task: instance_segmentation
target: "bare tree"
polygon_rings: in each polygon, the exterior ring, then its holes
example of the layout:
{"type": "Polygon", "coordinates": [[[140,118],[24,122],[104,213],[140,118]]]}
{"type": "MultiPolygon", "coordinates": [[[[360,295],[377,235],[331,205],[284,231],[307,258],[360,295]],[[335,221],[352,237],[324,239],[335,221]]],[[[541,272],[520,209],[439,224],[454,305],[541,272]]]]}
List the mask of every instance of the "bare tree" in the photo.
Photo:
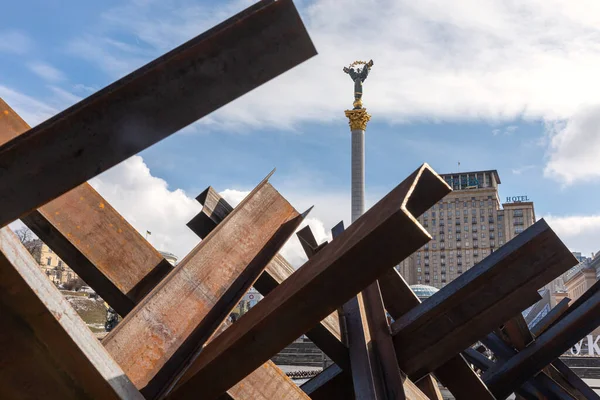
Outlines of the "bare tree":
{"type": "Polygon", "coordinates": [[[41,255],[41,248],[43,243],[30,229],[26,227],[22,227],[14,231],[20,241],[24,246],[32,255],[38,262],[41,255]]]}
{"type": "Polygon", "coordinates": [[[32,240],[36,239],[36,237],[30,229],[26,227],[22,227],[14,231],[14,232],[17,236],[22,244],[24,244],[32,240]]]}

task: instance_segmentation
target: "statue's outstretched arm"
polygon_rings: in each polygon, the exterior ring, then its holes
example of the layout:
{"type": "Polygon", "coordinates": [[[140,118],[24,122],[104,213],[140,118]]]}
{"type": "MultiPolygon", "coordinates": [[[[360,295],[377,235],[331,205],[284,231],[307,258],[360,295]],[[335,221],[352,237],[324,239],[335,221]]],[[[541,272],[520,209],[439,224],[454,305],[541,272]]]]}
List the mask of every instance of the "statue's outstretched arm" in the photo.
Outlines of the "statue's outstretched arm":
{"type": "Polygon", "coordinates": [[[369,72],[369,68],[368,65],[365,65],[361,71],[360,75],[361,79],[363,82],[365,81],[367,77],[369,72]]]}

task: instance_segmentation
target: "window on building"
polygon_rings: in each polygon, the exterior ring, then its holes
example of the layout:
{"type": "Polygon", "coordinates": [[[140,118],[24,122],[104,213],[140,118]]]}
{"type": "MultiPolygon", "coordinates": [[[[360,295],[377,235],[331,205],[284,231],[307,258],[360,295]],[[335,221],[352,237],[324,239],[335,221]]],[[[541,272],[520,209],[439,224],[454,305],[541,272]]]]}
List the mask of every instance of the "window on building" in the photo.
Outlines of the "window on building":
{"type": "Polygon", "coordinates": [[[484,206],[484,202],[482,201],[480,201],[480,207],[483,207],[484,206]]]}
{"type": "Polygon", "coordinates": [[[431,212],[431,217],[434,218],[436,217],[436,212],[434,211],[431,212]]]}
{"type": "Polygon", "coordinates": [[[436,243],[433,243],[432,246],[433,249],[436,249],[436,243]]]}
{"type": "Polygon", "coordinates": [[[442,211],[439,212],[439,217],[442,218],[444,217],[444,212],[442,211]]]}
{"type": "Polygon", "coordinates": [[[469,226],[467,225],[464,226],[464,231],[467,232],[469,231],[469,226]]]}
{"type": "Polygon", "coordinates": [[[62,261],[60,259],[58,262],[58,267],[62,267],[63,265],[62,261]]]}
{"type": "Polygon", "coordinates": [[[501,237],[503,236],[503,233],[500,229],[498,232],[498,236],[501,237]]]}
{"type": "Polygon", "coordinates": [[[421,267],[417,267],[417,272],[421,272],[421,267]]]}
{"type": "Polygon", "coordinates": [[[498,222],[501,222],[503,219],[503,214],[498,214],[497,217],[498,222]]]}
{"type": "Polygon", "coordinates": [[[51,257],[48,257],[46,260],[47,264],[46,265],[50,266],[51,264],[51,257]]]}
{"type": "Polygon", "coordinates": [[[480,222],[485,222],[485,218],[482,214],[482,216],[480,216],[480,222]]]}
{"type": "Polygon", "coordinates": [[[476,209],[472,209],[471,215],[472,214],[474,216],[476,216],[476,212],[477,210],[476,209]]]}
{"type": "Polygon", "coordinates": [[[519,209],[515,209],[517,210],[514,210],[513,215],[515,217],[523,216],[523,210],[519,209]]]}
{"type": "Polygon", "coordinates": [[[428,217],[428,211],[427,211],[422,215],[426,218],[428,217]]]}
{"type": "Polygon", "coordinates": [[[523,232],[524,228],[522,227],[515,227],[515,234],[521,234],[519,233],[523,232]]]}

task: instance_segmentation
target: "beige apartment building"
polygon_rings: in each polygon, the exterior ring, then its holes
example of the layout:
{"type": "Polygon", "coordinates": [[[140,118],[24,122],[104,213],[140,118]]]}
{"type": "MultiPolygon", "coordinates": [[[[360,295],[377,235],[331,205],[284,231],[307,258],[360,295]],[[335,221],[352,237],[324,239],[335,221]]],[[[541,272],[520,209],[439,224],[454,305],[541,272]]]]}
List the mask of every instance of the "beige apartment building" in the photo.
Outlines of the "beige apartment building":
{"type": "Polygon", "coordinates": [[[420,217],[419,221],[432,236],[432,240],[396,267],[410,285],[421,284],[441,288],[456,278],[531,225],[535,222],[534,204],[525,196],[509,197],[502,205],[498,193],[498,186],[501,182],[497,170],[489,170],[440,175],[454,190],[420,217]]]}
{"type": "Polygon", "coordinates": [[[56,284],[64,284],[78,277],[75,272],[54,253],[47,245],[40,241],[39,247],[33,254],[34,257],[42,270],[50,280],[56,284]]]}

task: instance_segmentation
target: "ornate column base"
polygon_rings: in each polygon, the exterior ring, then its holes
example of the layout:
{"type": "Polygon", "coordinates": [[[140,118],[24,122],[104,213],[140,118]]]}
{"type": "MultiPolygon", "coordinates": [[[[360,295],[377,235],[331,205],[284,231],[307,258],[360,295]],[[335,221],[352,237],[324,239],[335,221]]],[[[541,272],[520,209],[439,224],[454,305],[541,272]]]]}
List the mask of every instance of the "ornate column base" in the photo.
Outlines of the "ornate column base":
{"type": "Polygon", "coordinates": [[[367,112],[366,108],[360,108],[362,109],[349,110],[345,110],[346,117],[348,117],[351,130],[360,130],[365,131],[367,124],[371,117],[367,112]]]}

